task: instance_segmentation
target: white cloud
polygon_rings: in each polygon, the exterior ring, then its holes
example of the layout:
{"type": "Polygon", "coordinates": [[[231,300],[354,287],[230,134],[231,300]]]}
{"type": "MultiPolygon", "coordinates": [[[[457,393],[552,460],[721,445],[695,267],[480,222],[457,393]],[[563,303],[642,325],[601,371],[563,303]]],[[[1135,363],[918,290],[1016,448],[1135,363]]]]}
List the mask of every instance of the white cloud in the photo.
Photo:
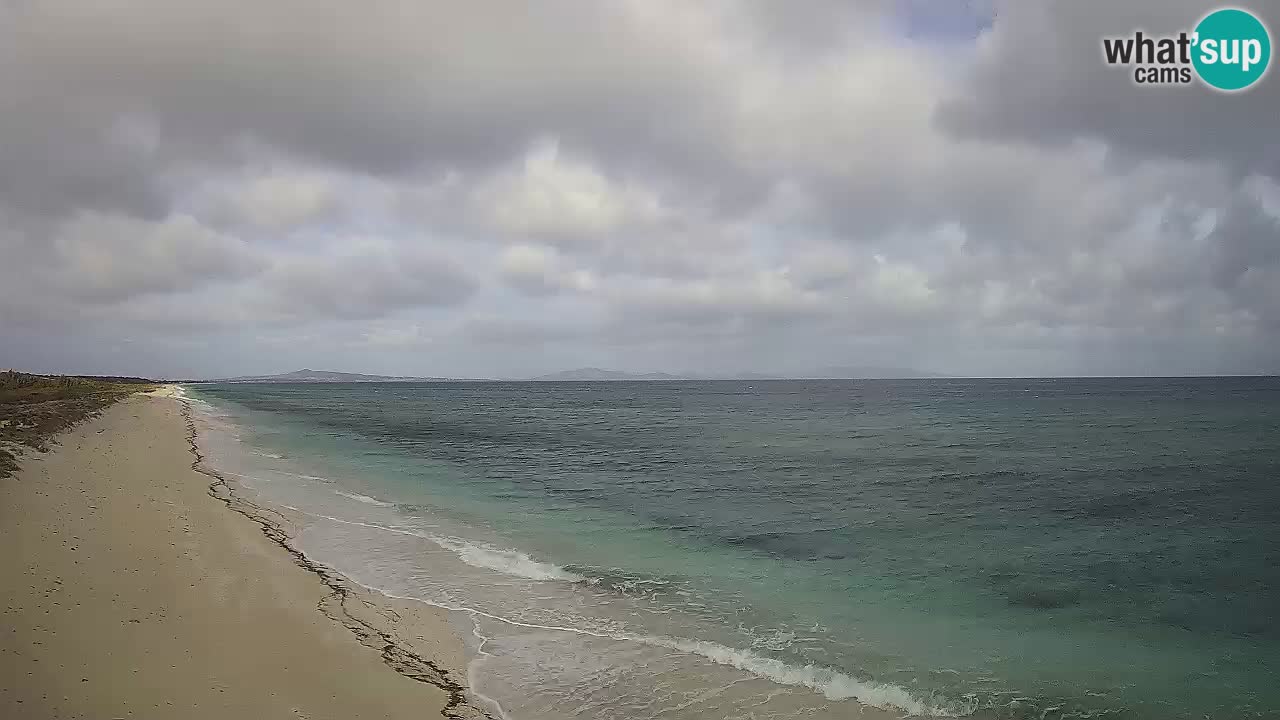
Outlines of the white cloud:
{"type": "Polygon", "coordinates": [[[228,190],[223,200],[226,212],[235,219],[255,227],[270,230],[282,230],[316,221],[335,211],[338,201],[338,190],[332,177],[316,172],[277,172],[252,177],[228,190]]]}
{"type": "Polygon", "coordinates": [[[477,185],[470,195],[473,211],[487,227],[509,236],[537,238],[555,242],[606,242],[620,232],[654,225],[663,219],[664,211],[658,196],[635,183],[618,182],[606,177],[588,163],[565,156],[555,140],[537,143],[515,167],[500,171],[477,185]]]}
{"type": "Polygon", "coordinates": [[[524,244],[515,244],[504,249],[499,259],[499,269],[503,278],[512,285],[532,294],[546,294],[569,290],[581,292],[589,292],[596,289],[598,282],[594,273],[584,269],[570,269],[553,247],[524,244]]]}

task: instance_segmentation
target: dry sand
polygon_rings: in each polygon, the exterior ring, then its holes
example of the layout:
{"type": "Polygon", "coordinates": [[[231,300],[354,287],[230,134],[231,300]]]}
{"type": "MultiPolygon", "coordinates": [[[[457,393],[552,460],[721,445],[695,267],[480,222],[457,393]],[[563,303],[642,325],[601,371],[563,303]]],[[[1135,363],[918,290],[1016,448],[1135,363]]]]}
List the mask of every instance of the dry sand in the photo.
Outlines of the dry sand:
{"type": "Polygon", "coordinates": [[[395,602],[351,587],[341,578],[306,564],[284,548],[282,532],[250,505],[231,496],[210,477],[194,470],[188,424],[179,401],[161,393],[154,397],[133,396],[62,436],[54,452],[26,457],[18,475],[0,481],[0,718],[389,718],[474,717],[481,714],[464,701],[463,647],[442,613],[426,606],[395,602]]]}

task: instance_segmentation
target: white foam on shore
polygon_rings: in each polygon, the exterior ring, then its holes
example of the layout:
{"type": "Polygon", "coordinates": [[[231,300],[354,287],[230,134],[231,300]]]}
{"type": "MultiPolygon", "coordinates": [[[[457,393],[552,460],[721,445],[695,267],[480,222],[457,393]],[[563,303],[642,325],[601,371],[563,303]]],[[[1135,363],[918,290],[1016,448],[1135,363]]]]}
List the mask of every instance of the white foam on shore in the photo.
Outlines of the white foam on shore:
{"type": "MultiPolygon", "coordinates": [[[[753,651],[696,639],[658,635],[631,634],[611,630],[533,623],[502,616],[474,607],[391,593],[379,587],[363,582],[347,573],[347,577],[357,585],[391,598],[422,603],[448,611],[462,613],[519,628],[568,633],[621,642],[633,642],[699,656],[717,664],[731,667],[784,686],[807,688],[832,701],[852,700],[865,706],[922,717],[959,717],[972,712],[972,708],[920,699],[901,686],[860,679],[833,669],[811,664],[801,666],[759,654],[753,651]]],[[[470,566],[537,581],[584,582],[587,578],[552,563],[539,561],[517,550],[499,548],[453,536],[444,536],[413,529],[352,520],[314,513],[289,505],[282,505],[288,510],[338,523],[357,526],[423,539],[455,554],[461,561],[470,566]]],[[[367,504],[382,506],[394,505],[368,496],[334,490],[338,495],[367,504]]],[[[497,708],[501,707],[494,699],[484,698],[497,708]]],[[[313,561],[329,564],[308,554],[313,561]]],[[[319,480],[324,478],[298,475],[319,480]]]]}
{"type": "MultiPolygon", "coordinates": [[[[597,631],[583,628],[532,623],[496,615],[477,608],[436,602],[424,598],[391,594],[381,588],[352,579],[356,584],[394,598],[419,602],[451,611],[471,614],[515,627],[571,633],[623,642],[636,642],[700,656],[718,664],[732,667],[782,685],[808,688],[833,701],[852,700],[867,706],[923,717],[958,717],[969,713],[973,709],[921,700],[900,686],[863,680],[830,668],[816,665],[795,665],[748,650],[697,639],[597,631]]],[[[288,505],[290,510],[340,523],[360,526],[424,539],[453,552],[466,564],[515,576],[544,581],[558,580],[576,582],[586,579],[553,564],[537,561],[518,551],[498,549],[449,536],[443,536],[310,513],[288,505]]]]}
{"type": "Polygon", "coordinates": [[[496,571],[506,574],[541,581],[557,580],[574,582],[586,580],[583,576],[568,571],[557,565],[535,560],[526,554],[515,550],[501,549],[486,545],[473,543],[459,538],[428,535],[424,536],[441,547],[455,553],[462,562],[472,566],[496,571]]]}
{"type": "Polygon", "coordinates": [[[936,717],[961,717],[971,713],[975,708],[930,703],[917,698],[904,688],[894,685],[861,680],[832,669],[814,665],[798,666],[748,651],[711,642],[677,637],[632,635],[579,628],[526,622],[497,615],[480,609],[390,593],[378,587],[350,578],[356,584],[394,599],[418,602],[452,612],[464,613],[520,628],[564,632],[621,642],[635,642],[700,656],[718,664],[730,666],[781,685],[810,688],[832,701],[852,700],[863,705],[883,710],[901,712],[909,716],[936,717]]]}
{"type": "Polygon", "coordinates": [[[368,528],[390,533],[414,537],[429,541],[441,548],[453,552],[461,561],[470,566],[490,570],[517,577],[541,581],[559,581],[578,582],[587,579],[554,564],[535,560],[523,552],[496,548],[490,545],[473,543],[464,539],[373,523],[346,519],[307,511],[292,505],[284,505],[286,509],[309,516],[341,524],[368,528]]]}
{"type": "MultiPolygon", "coordinates": [[[[342,490],[334,490],[333,492],[337,495],[366,504],[381,507],[393,507],[395,503],[386,502],[363,494],[347,492],[342,490]]],[[[317,479],[321,479],[313,476],[303,476],[317,479]]]]}
{"type": "Polygon", "coordinates": [[[931,704],[916,698],[905,689],[895,685],[864,681],[832,669],[815,665],[797,666],[745,650],[707,641],[665,637],[634,638],[640,642],[699,655],[719,664],[733,667],[782,685],[808,687],[832,701],[854,700],[860,704],[888,710],[898,710],[913,716],[940,717],[957,716],[961,711],[931,704]]]}

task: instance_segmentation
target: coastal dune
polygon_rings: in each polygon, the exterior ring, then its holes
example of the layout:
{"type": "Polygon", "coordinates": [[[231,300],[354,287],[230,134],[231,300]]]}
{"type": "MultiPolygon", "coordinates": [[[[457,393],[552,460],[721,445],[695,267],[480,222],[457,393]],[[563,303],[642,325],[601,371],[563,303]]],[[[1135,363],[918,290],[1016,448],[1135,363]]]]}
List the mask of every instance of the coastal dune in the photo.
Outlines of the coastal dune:
{"type": "Polygon", "coordinates": [[[218,479],[192,468],[195,448],[181,402],[163,391],[153,396],[134,395],[59,437],[59,447],[46,454],[26,458],[16,476],[0,479],[0,604],[0,718],[228,718],[479,717],[483,713],[467,705],[462,685],[464,650],[442,611],[373,596],[288,550],[282,529],[219,486],[218,479]]]}

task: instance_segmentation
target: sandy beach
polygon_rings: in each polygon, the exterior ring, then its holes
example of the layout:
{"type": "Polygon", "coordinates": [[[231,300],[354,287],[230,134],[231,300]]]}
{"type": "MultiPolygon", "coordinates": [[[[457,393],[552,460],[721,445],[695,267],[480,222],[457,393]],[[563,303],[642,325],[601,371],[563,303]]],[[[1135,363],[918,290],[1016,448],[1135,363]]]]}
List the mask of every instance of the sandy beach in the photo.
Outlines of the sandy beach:
{"type": "Polygon", "coordinates": [[[134,395],[59,437],[53,452],[25,457],[17,476],[0,479],[0,612],[0,718],[375,718],[476,717],[481,713],[465,703],[463,646],[441,611],[372,595],[290,553],[279,521],[228,493],[215,478],[194,469],[189,426],[179,400],[161,396],[134,395]]]}

